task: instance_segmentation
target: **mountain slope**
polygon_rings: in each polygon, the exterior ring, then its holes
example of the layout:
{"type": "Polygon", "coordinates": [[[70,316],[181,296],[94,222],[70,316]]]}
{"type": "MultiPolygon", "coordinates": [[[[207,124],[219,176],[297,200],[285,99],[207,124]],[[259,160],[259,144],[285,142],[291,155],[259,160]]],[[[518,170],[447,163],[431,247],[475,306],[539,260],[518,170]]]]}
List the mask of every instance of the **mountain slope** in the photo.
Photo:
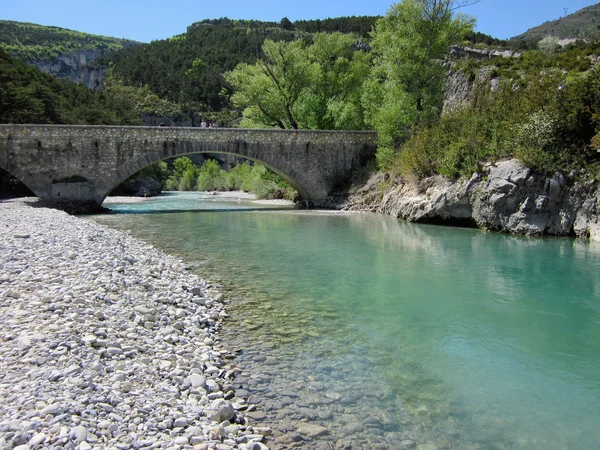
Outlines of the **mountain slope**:
{"type": "Polygon", "coordinates": [[[251,20],[233,20],[225,18],[196,22],[189,26],[186,33],[164,40],[154,41],[147,45],[129,48],[102,58],[98,61],[105,65],[112,61],[115,74],[121,78],[125,84],[137,86],[147,86],[161,97],[170,101],[188,105],[197,110],[208,112],[221,111],[229,103],[221,94],[225,84],[222,74],[233,69],[240,63],[254,63],[261,53],[261,47],[266,39],[277,40],[292,40],[306,37],[315,31],[353,33],[358,41],[366,37],[378,18],[369,16],[360,17],[343,17],[321,20],[291,22],[284,18],[280,23],[251,20]]]}
{"type": "Polygon", "coordinates": [[[57,27],[10,21],[0,20],[0,47],[12,55],[21,59],[58,78],[63,78],[82,83],[88,87],[97,89],[103,74],[103,68],[91,67],[90,63],[99,56],[104,55],[137,45],[135,41],[89,34],[57,27]]]}
{"type": "Polygon", "coordinates": [[[31,66],[12,56],[0,48],[0,123],[38,123],[61,124],[118,124],[131,125],[140,123],[139,115],[127,104],[103,92],[93,91],[85,87],[66,80],[60,80],[31,66]]]}
{"type": "Polygon", "coordinates": [[[549,21],[541,25],[532,28],[520,35],[512,39],[517,40],[524,40],[528,42],[536,42],[548,35],[555,36],[562,39],[575,38],[589,39],[590,38],[598,38],[600,35],[600,3],[583,8],[574,13],[554,21],[549,21]]]}
{"type": "Polygon", "coordinates": [[[49,62],[56,60],[61,55],[87,51],[103,54],[139,44],[135,41],[95,35],[52,26],[47,26],[30,23],[0,20],[0,44],[5,50],[22,59],[28,61],[35,60],[49,62]]]}

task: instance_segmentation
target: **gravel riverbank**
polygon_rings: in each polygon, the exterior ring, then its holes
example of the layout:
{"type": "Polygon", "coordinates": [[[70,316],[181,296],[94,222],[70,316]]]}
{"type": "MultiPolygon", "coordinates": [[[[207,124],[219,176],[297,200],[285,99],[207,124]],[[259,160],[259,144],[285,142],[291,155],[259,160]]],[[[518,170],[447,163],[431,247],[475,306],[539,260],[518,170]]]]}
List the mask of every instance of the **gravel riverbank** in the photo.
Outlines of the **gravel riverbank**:
{"type": "Polygon", "coordinates": [[[239,370],[233,365],[233,355],[219,345],[218,331],[226,315],[223,296],[214,285],[186,272],[183,263],[126,234],[56,210],[32,207],[20,201],[0,202],[0,448],[24,450],[38,448],[85,449],[265,449],[264,437],[272,432],[268,428],[253,426],[250,417],[255,407],[233,389],[233,381],[239,370]]]}

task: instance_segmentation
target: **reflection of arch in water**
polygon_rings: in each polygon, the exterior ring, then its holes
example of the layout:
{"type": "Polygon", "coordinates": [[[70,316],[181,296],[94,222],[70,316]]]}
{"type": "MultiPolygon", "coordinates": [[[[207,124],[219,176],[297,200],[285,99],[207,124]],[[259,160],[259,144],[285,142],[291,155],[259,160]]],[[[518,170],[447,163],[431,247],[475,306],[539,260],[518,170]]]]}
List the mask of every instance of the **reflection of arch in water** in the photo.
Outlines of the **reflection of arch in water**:
{"type": "Polygon", "coordinates": [[[45,202],[79,201],[100,204],[109,192],[121,182],[152,163],[170,158],[199,153],[215,153],[233,155],[259,162],[280,175],[299,191],[305,200],[319,206],[326,206],[329,195],[336,185],[345,180],[375,152],[376,132],[348,131],[248,130],[243,129],[109,126],[39,125],[0,125],[0,166],[14,174],[30,187],[45,202]]]}

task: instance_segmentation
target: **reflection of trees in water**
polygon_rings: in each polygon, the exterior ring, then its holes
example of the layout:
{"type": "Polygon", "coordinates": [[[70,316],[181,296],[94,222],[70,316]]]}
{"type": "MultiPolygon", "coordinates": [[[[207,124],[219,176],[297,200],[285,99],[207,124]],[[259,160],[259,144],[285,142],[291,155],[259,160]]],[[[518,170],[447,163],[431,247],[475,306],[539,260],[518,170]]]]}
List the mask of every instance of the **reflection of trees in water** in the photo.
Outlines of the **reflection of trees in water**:
{"type": "MultiPolygon", "coordinates": [[[[388,218],[371,217],[351,220],[352,226],[363,231],[378,253],[401,253],[403,259],[397,269],[398,277],[412,276],[424,284],[419,292],[412,286],[414,299],[404,299],[402,314],[410,318],[408,326],[427,327],[442,326],[443,330],[432,336],[430,342],[435,362],[432,366],[446,372],[456,385],[475,382],[461,389],[473,389],[488,377],[506,385],[507,392],[521,392],[524,398],[533,396],[539,399],[523,405],[522,415],[543,417],[549,423],[562,415],[550,399],[559,400],[561,392],[546,392],[553,385],[557,391],[569,391],[579,399],[573,402],[574,409],[590,403],[585,397],[598,392],[598,383],[594,371],[600,333],[600,304],[598,271],[600,264],[600,245],[567,238],[528,238],[465,230],[411,224],[388,218]],[[498,374],[491,373],[496,365],[498,374]],[[548,407],[543,412],[535,409],[548,407]]],[[[511,396],[497,392],[487,400],[510,407],[511,396]]],[[[373,308],[386,308],[380,298],[378,304],[371,304],[373,308]]],[[[417,331],[414,336],[428,337],[417,331]]],[[[573,430],[563,432],[572,436],[573,430]]]]}
{"type": "Polygon", "coordinates": [[[600,244],[565,238],[531,238],[496,234],[473,230],[413,224],[391,218],[367,215],[365,218],[352,216],[351,225],[362,230],[365,237],[375,244],[374,248],[379,252],[400,252],[404,260],[402,269],[413,266],[415,271],[427,273],[431,284],[440,284],[439,277],[446,285],[438,292],[444,292],[447,299],[454,301],[454,311],[460,315],[467,314],[483,322],[491,322],[500,339],[507,339],[512,342],[511,346],[544,357],[555,354],[561,350],[568,354],[574,349],[589,348],[589,340],[596,341],[599,307],[600,281],[596,275],[600,262],[600,244]],[[564,337],[556,343],[557,333],[564,337]]]}

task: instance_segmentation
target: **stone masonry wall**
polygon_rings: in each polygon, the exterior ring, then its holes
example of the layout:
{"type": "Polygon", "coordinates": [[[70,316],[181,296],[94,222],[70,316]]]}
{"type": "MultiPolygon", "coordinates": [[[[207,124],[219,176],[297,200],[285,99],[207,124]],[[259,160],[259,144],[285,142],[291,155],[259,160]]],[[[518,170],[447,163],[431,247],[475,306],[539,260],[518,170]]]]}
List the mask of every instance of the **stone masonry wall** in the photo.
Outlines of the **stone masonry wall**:
{"type": "Polygon", "coordinates": [[[305,200],[311,201],[316,205],[325,205],[329,193],[336,183],[348,177],[375,152],[376,133],[353,131],[308,131],[182,128],[166,127],[87,126],[46,125],[0,125],[0,167],[18,178],[46,202],[61,202],[67,200],[93,201],[100,204],[108,193],[126,178],[150,164],[167,158],[196,153],[221,153],[235,155],[261,162],[281,175],[297,189],[305,200]]]}

